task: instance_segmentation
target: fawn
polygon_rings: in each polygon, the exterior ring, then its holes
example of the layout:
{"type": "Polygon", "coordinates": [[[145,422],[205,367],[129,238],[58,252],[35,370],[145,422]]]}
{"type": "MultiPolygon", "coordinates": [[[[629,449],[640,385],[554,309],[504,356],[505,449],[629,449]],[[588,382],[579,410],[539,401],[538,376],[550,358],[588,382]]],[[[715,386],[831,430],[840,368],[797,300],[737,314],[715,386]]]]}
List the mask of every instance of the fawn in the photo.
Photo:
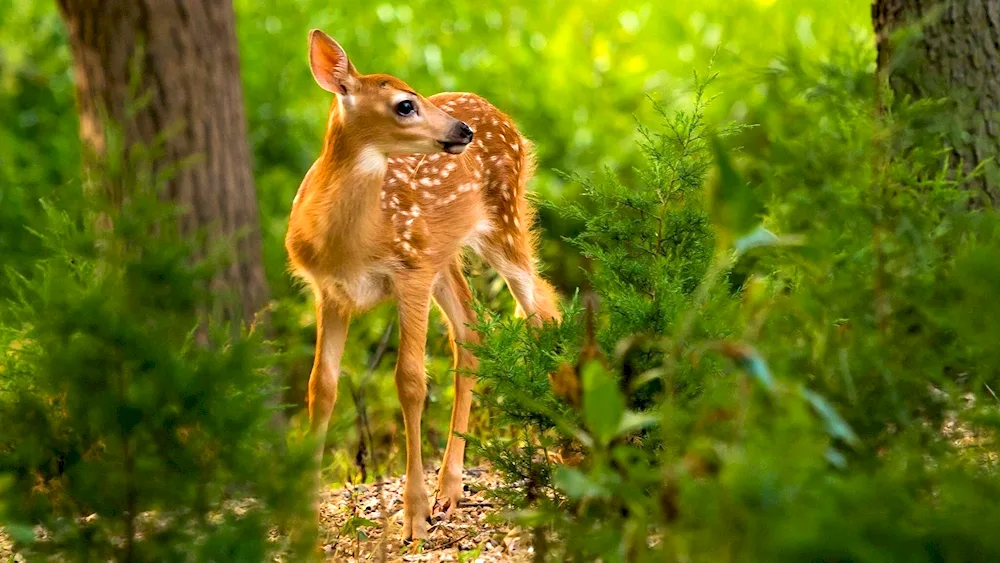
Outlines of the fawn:
{"type": "Polygon", "coordinates": [[[315,358],[308,386],[309,429],[318,442],[314,460],[322,466],[323,440],[336,399],[338,378],[350,317],[391,296],[398,301],[400,338],[395,382],[404,417],[407,455],[402,539],[426,538],[432,509],[424,486],[421,453],[421,415],[425,399],[425,347],[431,301],[435,301],[447,319],[455,369],[455,397],[448,438],[437,486],[434,509],[453,513],[462,498],[462,469],[466,442],[455,434],[467,432],[477,360],[462,344],[480,341],[469,324],[474,321],[471,292],[462,270],[462,249],[470,246],[504,278],[522,313],[535,325],[560,318],[554,290],[536,271],[532,230],[533,211],[524,196],[533,168],[529,142],[517,132],[510,118],[479,96],[466,93],[440,93],[425,99],[399,79],[385,74],[360,75],[338,43],[318,29],[310,32],[309,60],[313,77],[322,88],[334,94],[321,153],[304,178],[293,202],[286,242],[293,272],[307,282],[315,295],[317,326],[315,358]]]}

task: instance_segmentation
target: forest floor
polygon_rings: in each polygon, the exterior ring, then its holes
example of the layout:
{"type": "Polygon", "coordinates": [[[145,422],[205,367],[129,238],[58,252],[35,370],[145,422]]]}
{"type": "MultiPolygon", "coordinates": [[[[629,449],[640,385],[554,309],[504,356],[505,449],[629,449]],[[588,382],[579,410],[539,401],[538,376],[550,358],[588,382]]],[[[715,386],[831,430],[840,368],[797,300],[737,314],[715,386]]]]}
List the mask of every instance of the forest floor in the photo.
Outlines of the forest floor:
{"type": "MultiPolygon", "coordinates": [[[[320,514],[320,543],[328,561],[349,562],[445,562],[452,561],[489,563],[530,561],[533,554],[527,533],[490,516],[496,511],[484,493],[501,485],[499,478],[484,468],[466,468],[464,478],[466,498],[450,518],[435,515],[428,540],[404,544],[400,538],[402,519],[402,495],[405,478],[399,477],[384,481],[381,485],[350,485],[338,489],[328,488],[321,493],[320,514]]],[[[12,539],[0,530],[0,563],[23,562],[24,558],[15,552],[12,539]]],[[[436,472],[426,471],[425,480],[428,491],[434,491],[436,472]]]]}
{"type": "MultiPolygon", "coordinates": [[[[484,493],[501,485],[499,478],[484,468],[466,468],[464,478],[466,488],[465,499],[450,518],[435,515],[427,541],[404,544],[401,540],[403,478],[388,479],[380,486],[370,485],[350,486],[340,489],[328,489],[322,493],[320,540],[330,561],[360,562],[365,561],[443,562],[448,561],[491,562],[522,562],[531,560],[532,551],[527,533],[490,517],[495,510],[484,493]]],[[[432,492],[436,484],[436,472],[429,471],[424,473],[427,490],[432,492]]]]}

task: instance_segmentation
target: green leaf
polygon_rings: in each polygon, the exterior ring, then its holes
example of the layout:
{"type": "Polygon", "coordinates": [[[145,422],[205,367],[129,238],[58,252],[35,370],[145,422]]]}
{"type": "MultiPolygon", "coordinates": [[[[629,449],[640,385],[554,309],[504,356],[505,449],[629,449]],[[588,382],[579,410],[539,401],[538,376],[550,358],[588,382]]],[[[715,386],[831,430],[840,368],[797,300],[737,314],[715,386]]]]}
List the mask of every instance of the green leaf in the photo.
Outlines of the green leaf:
{"type": "Polygon", "coordinates": [[[621,420],[617,432],[618,436],[624,435],[646,428],[653,426],[659,422],[660,416],[652,413],[639,413],[631,411],[626,411],[621,420]]]}
{"type": "Polygon", "coordinates": [[[366,527],[378,527],[377,523],[361,517],[352,517],[346,521],[339,534],[344,535],[352,534],[362,539],[367,539],[367,534],[365,534],[361,528],[366,527]]]}
{"type": "Polygon", "coordinates": [[[595,483],[587,476],[578,470],[573,468],[563,466],[556,469],[552,482],[572,500],[581,500],[587,498],[605,497],[605,491],[602,487],[595,483]]]}
{"type": "Polygon", "coordinates": [[[788,246],[796,246],[804,244],[805,240],[803,236],[799,235],[786,235],[778,236],[759,224],[755,229],[737,239],[734,243],[734,250],[738,256],[756,248],[763,247],[788,246]]]}
{"type": "Polygon", "coordinates": [[[780,241],[779,237],[767,229],[759,225],[757,227],[745,235],[738,238],[734,244],[734,249],[737,254],[742,254],[754,248],[765,246],[774,246],[780,241]]]}
{"type": "Polygon", "coordinates": [[[459,551],[457,555],[458,560],[460,563],[464,563],[470,561],[475,561],[480,555],[482,551],[482,546],[479,546],[474,549],[466,551],[459,551]]]}
{"type": "Polygon", "coordinates": [[[748,358],[744,364],[744,369],[764,386],[768,390],[773,392],[776,387],[776,383],[770,371],[767,363],[759,353],[758,354],[755,349],[753,355],[748,358]]]}
{"type": "Polygon", "coordinates": [[[840,469],[845,469],[847,464],[845,455],[835,448],[831,447],[825,451],[824,457],[830,464],[840,469]]]}
{"type": "Polygon", "coordinates": [[[800,389],[800,394],[810,403],[817,414],[823,421],[829,434],[834,437],[842,440],[853,447],[857,448],[860,444],[860,440],[849,425],[828,401],[820,395],[804,387],[800,389]]]}
{"type": "Polygon", "coordinates": [[[777,384],[769,369],[767,362],[755,348],[749,345],[741,343],[732,343],[726,342],[721,345],[720,349],[723,354],[731,359],[742,369],[759,382],[769,391],[773,393],[776,389],[777,384]]]}
{"type": "Polygon", "coordinates": [[[616,382],[597,362],[585,366],[583,374],[584,394],[584,419],[590,432],[598,442],[606,444],[615,436],[626,407],[625,400],[616,382]]]}
{"type": "Polygon", "coordinates": [[[714,225],[726,236],[720,238],[731,240],[751,231],[758,224],[762,206],[754,192],[733,166],[728,154],[717,137],[712,136],[711,143],[718,170],[717,176],[710,186],[709,211],[714,225]]]}
{"type": "Polygon", "coordinates": [[[3,525],[3,530],[16,542],[20,544],[29,544],[34,543],[35,539],[34,529],[29,525],[12,523],[8,523],[3,525]]]}

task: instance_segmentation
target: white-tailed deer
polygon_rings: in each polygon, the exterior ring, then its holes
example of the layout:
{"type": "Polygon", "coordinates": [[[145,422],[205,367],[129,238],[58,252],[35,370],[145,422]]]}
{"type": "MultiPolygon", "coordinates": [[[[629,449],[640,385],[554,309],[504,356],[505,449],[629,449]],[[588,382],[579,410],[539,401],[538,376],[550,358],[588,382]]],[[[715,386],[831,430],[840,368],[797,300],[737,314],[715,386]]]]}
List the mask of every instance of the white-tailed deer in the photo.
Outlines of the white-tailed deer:
{"type": "Polygon", "coordinates": [[[465,375],[477,368],[477,360],[461,343],[477,343],[469,288],[462,272],[461,251],[469,246],[504,277],[523,314],[537,324],[559,317],[554,291],[536,270],[531,228],[533,212],[524,196],[533,166],[529,142],[520,135],[509,118],[481,97],[465,93],[440,93],[425,99],[399,79],[384,74],[360,75],[337,43],[318,29],[310,33],[309,61],[314,78],[322,88],[335,94],[328,118],[323,151],[306,175],[293,202],[286,244],[294,272],[308,282],[315,294],[317,325],[315,358],[307,390],[311,431],[317,440],[316,461],[321,467],[324,437],[337,394],[337,386],[350,316],[392,296],[398,301],[400,338],[395,381],[404,417],[407,451],[403,539],[426,538],[431,508],[424,485],[421,452],[421,414],[426,394],[425,345],[431,300],[435,301],[448,320],[454,358],[456,389],[448,440],[439,476],[435,505],[450,514],[461,501],[465,441],[454,433],[466,433],[475,378],[465,375]]]}

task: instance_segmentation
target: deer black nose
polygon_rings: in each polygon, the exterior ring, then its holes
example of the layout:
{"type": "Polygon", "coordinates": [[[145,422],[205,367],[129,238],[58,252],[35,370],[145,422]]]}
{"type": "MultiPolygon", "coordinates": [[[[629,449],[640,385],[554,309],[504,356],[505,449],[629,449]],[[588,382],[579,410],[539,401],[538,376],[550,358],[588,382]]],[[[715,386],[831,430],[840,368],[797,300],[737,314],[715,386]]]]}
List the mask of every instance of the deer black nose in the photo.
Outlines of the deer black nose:
{"type": "Polygon", "coordinates": [[[456,127],[456,136],[460,139],[462,143],[467,144],[471,142],[473,138],[474,134],[473,130],[464,122],[459,122],[456,127]]]}

